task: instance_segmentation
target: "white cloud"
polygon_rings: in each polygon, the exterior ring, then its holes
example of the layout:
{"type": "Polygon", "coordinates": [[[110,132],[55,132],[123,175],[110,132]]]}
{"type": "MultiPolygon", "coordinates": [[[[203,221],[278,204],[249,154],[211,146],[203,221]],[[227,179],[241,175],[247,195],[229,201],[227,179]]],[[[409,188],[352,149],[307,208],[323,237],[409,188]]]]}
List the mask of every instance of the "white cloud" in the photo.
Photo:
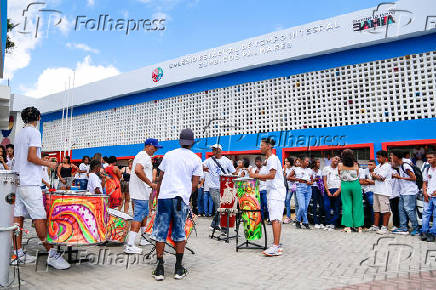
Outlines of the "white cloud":
{"type": "MultiPolygon", "coordinates": [[[[14,24],[18,25],[9,34],[11,40],[15,43],[15,47],[5,57],[4,80],[13,79],[15,72],[26,67],[30,64],[32,58],[31,53],[39,44],[40,46],[47,35],[47,31],[40,31],[37,38],[34,37],[38,10],[45,7],[48,8],[53,8],[60,4],[60,0],[49,0],[43,1],[48,5],[38,4],[32,5],[25,14],[27,17],[27,26],[24,30],[24,21],[23,12],[28,6],[31,1],[27,0],[15,0],[8,2],[8,16],[14,24]],[[25,31],[32,32],[29,34],[19,33],[25,31]]],[[[72,24],[65,16],[61,23],[55,28],[60,30],[65,36],[71,30],[72,24]]],[[[41,17],[40,20],[40,26],[45,28],[44,24],[47,18],[41,17]]],[[[53,18],[51,21],[55,21],[53,18]]],[[[53,32],[54,28],[51,29],[53,32]]]]}
{"type": "Polygon", "coordinates": [[[95,1],[93,0],[87,0],[87,5],[90,6],[94,6],[95,5],[95,1]]]}
{"type": "Polygon", "coordinates": [[[153,19],[165,19],[166,21],[167,22],[171,20],[172,20],[171,16],[165,13],[161,12],[155,12],[157,13],[153,13],[152,16],[153,19]]]}
{"type": "Polygon", "coordinates": [[[85,51],[86,52],[90,52],[95,54],[99,54],[101,52],[97,49],[91,48],[91,47],[83,43],[68,43],[70,42],[66,43],[66,47],[71,48],[73,48],[85,51]]]}
{"type": "Polygon", "coordinates": [[[81,86],[86,84],[117,75],[120,73],[117,68],[111,65],[107,66],[99,65],[93,65],[91,58],[88,54],[82,61],[77,63],[74,72],[72,68],[64,67],[47,68],[42,72],[34,86],[30,88],[21,88],[25,95],[36,98],[40,98],[47,95],[60,92],[64,90],[69,78],[73,79],[73,75],[75,70],[75,87],[81,86]]]}

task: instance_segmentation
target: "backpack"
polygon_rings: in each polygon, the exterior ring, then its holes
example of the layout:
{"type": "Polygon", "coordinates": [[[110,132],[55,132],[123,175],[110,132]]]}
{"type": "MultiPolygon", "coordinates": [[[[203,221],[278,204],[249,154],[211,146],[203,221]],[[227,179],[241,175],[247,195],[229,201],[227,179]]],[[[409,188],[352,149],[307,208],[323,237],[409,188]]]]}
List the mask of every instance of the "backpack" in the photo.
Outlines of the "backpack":
{"type": "Polygon", "coordinates": [[[404,163],[406,163],[411,166],[414,173],[416,177],[416,185],[417,185],[419,190],[421,190],[422,189],[423,181],[422,171],[415,165],[412,163],[404,162],[401,166],[402,170],[407,173],[404,169],[404,163]]]}

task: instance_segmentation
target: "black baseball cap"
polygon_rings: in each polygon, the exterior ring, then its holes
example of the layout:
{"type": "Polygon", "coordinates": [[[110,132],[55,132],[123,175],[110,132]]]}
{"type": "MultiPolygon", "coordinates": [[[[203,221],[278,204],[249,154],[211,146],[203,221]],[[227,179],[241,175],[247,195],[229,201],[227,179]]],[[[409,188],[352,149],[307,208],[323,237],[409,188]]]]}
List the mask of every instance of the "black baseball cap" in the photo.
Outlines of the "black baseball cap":
{"type": "Polygon", "coordinates": [[[194,135],[193,131],[189,128],[185,128],[187,129],[183,129],[180,134],[180,139],[179,141],[180,145],[185,146],[190,146],[194,144],[194,135]]]}

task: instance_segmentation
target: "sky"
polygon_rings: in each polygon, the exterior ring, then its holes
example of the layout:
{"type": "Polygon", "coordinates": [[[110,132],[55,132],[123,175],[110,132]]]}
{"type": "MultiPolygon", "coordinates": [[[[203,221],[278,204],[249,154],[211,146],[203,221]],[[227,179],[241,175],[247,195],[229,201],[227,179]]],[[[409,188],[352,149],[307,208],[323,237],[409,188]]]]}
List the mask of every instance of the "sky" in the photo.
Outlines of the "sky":
{"type": "Polygon", "coordinates": [[[10,35],[16,46],[5,58],[5,75],[2,84],[9,83],[12,93],[38,98],[61,91],[70,86],[79,86],[143,67],[192,53],[303,24],[375,6],[383,1],[368,0],[362,1],[338,0],[276,0],[272,1],[246,0],[132,0],[38,0],[41,4],[27,5],[37,1],[21,0],[8,0],[8,17],[16,26],[10,35]],[[149,31],[142,28],[127,34],[125,30],[112,31],[92,29],[93,19],[98,20],[99,15],[108,15],[107,18],[133,20],[137,23],[143,19],[166,19],[156,26],[165,30],[149,31]],[[84,27],[87,20],[88,26],[84,27]]]}

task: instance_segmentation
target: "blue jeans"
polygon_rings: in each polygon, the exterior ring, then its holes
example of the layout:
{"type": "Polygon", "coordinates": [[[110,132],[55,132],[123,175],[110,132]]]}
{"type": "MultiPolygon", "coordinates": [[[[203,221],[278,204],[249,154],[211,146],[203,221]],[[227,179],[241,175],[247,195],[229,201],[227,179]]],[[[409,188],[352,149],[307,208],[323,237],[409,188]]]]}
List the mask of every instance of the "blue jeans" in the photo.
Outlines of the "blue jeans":
{"type": "Polygon", "coordinates": [[[261,208],[261,215],[262,219],[266,219],[269,218],[267,202],[267,192],[266,190],[262,190],[261,192],[260,190],[261,208]]]}
{"type": "Polygon", "coordinates": [[[303,224],[308,224],[307,214],[307,210],[311,197],[312,193],[311,186],[308,185],[303,183],[298,183],[297,185],[296,192],[296,196],[298,200],[299,207],[296,218],[298,222],[303,222],[303,224]]]}
{"type": "Polygon", "coordinates": [[[400,195],[399,208],[400,224],[400,228],[403,229],[408,229],[408,221],[410,220],[412,226],[412,230],[416,230],[418,226],[417,218],[416,213],[416,195],[400,195]]]}
{"type": "Polygon", "coordinates": [[[431,233],[431,234],[436,236],[436,197],[431,197],[428,202],[424,202],[424,209],[422,215],[422,232],[425,233],[431,233]],[[433,224],[431,228],[429,228],[430,219],[433,214],[433,224]]]}
{"type": "Polygon", "coordinates": [[[368,224],[368,225],[372,226],[374,223],[374,218],[373,201],[373,192],[369,191],[365,192],[364,193],[363,198],[364,198],[366,205],[369,211],[368,224]]]}
{"type": "MultiPolygon", "coordinates": [[[[339,211],[340,205],[341,199],[340,201],[340,196],[335,197],[331,196],[333,197],[328,196],[327,191],[324,196],[324,209],[326,217],[326,224],[328,225],[332,225],[336,226],[337,225],[337,221],[339,217],[339,211]]],[[[335,188],[330,188],[329,190],[331,194],[333,194],[339,189],[335,188]]]]}
{"type": "Polygon", "coordinates": [[[149,210],[149,201],[147,200],[142,200],[132,199],[132,202],[134,206],[134,216],[133,220],[137,222],[141,222],[148,216],[149,210]]]}
{"type": "Polygon", "coordinates": [[[157,242],[166,242],[169,230],[170,223],[172,222],[172,232],[171,236],[174,242],[180,242],[185,241],[186,237],[185,232],[185,227],[186,219],[188,212],[188,207],[181,198],[177,198],[162,199],[158,199],[157,212],[154,225],[155,223],[156,227],[154,229],[153,235],[156,239],[157,242]],[[177,207],[180,205],[180,208],[177,207]]]}
{"type": "Polygon", "coordinates": [[[312,210],[314,222],[315,225],[320,224],[324,224],[323,220],[322,215],[324,211],[324,206],[323,197],[321,194],[321,192],[317,186],[312,186],[312,197],[313,205],[312,210]]]}
{"type": "Polygon", "coordinates": [[[294,191],[290,190],[288,190],[286,194],[285,202],[286,214],[287,218],[290,218],[291,216],[291,207],[290,202],[292,197],[294,193],[294,191]]]}
{"type": "Polygon", "coordinates": [[[213,201],[209,191],[204,191],[203,195],[204,205],[203,203],[204,214],[209,216],[212,215],[213,211],[213,201]]]}
{"type": "Polygon", "coordinates": [[[87,188],[88,180],[86,179],[77,179],[76,182],[76,184],[78,184],[80,190],[87,190],[87,188]]]}
{"type": "Polygon", "coordinates": [[[197,203],[198,210],[198,214],[204,214],[204,200],[203,202],[204,196],[204,189],[202,188],[198,188],[197,203]]]}

